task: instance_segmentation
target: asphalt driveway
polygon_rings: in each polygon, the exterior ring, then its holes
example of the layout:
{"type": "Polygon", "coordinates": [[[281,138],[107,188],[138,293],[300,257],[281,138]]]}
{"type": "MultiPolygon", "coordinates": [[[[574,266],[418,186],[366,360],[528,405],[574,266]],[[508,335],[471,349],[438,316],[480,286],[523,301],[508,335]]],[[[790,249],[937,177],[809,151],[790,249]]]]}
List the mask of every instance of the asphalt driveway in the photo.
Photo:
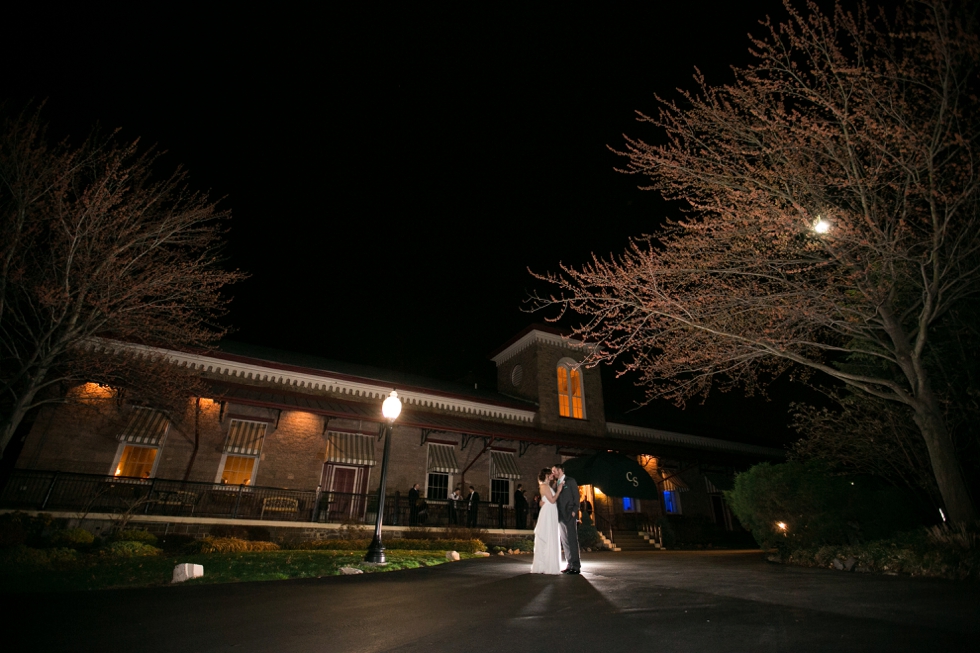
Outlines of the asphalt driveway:
{"type": "Polygon", "coordinates": [[[852,574],[769,564],[759,552],[586,553],[581,577],[546,577],[529,574],[530,556],[480,559],[403,572],[309,580],[5,597],[4,650],[113,651],[351,651],[526,651],[530,653],[629,651],[793,651],[974,651],[980,630],[980,586],[974,583],[852,574]]]}

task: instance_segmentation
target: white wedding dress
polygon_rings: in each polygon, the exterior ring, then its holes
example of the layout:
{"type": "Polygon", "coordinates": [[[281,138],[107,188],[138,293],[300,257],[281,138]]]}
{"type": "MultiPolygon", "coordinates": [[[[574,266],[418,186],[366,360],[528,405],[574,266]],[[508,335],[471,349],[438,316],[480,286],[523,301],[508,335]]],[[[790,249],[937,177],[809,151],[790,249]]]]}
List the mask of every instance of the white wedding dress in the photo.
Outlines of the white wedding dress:
{"type": "MultiPolygon", "coordinates": [[[[557,508],[556,504],[544,498],[544,504],[540,510],[537,523],[534,530],[535,534],[534,553],[531,573],[536,573],[557,575],[561,573],[561,546],[557,508]]],[[[550,492],[553,499],[554,495],[549,485],[541,485],[541,493],[550,492]]]]}

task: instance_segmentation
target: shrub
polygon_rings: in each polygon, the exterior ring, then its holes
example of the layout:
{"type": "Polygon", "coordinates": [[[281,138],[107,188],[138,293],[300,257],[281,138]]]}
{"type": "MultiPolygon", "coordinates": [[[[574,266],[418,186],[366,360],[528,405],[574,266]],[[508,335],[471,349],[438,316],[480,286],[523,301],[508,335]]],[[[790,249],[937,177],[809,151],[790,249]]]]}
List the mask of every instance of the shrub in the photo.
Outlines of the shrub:
{"type": "Polygon", "coordinates": [[[64,548],[40,549],[20,545],[3,550],[0,561],[4,566],[13,565],[24,567],[50,567],[57,564],[76,562],[78,554],[74,549],[64,548]]]}
{"type": "Polygon", "coordinates": [[[74,549],[91,547],[95,539],[93,534],[86,530],[81,528],[70,528],[55,533],[51,540],[53,545],[74,549]]]}
{"type": "Polygon", "coordinates": [[[111,541],[119,541],[140,542],[154,546],[158,543],[158,539],[156,536],[143,529],[128,529],[114,532],[111,537],[111,541]]]}
{"type": "MultiPolygon", "coordinates": [[[[467,553],[473,553],[487,550],[485,545],[481,540],[458,540],[436,539],[420,540],[414,539],[397,538],[389,540],[384,540],[385,549],[398,550],[443,551],[454,550],[467,553]]],[[[371,542],[367,539],[355,540],[325,539],[300,542],[290,547],[302,550],[366,550],[371,542]]]]}
{"type": "Polygon", "coordinates": [[[278,551],[280,547],[276,544],[271,542],[266,542],[245,540],[238,538],[220,538],[208,537],[196,543],[196,548],[198,552],[203,554],[245,552],[278,551]]]}
{"type": "MultiPolygon", "coordinates": [[[[891,538],[853,545],[828,545],[817,548],[799,548],[785,554],[779,560],[790,564],[813,567],[837,568],[834,564],[835,558],[839,566],[853,557],[853,570],[860,572],[902,573],[918,576],[980,580],[980,549],[964,547],[958,538],[937,537],[933,529],[920,529],[916,531],[901,533],[891,538]]],[[[976,535],[976,529],[958,528],[953,530],[976,535]]]]}
{"type": "Polygon", "coordinates": [[[198,541],[193,536],[182,534],[168,534],[160,537],[158,544],[164,551],[179,551],[190,548],[198,541]]]}
{"type": "Polygon", "coordinates": [[[906,530],[920,524],[913,499],[900,489],[886,486],[871,477],[835,475],[819,461],[802,462],[792,461],[775,465],[763,462],[736,476],[734,488],[725,493],[726,499],[737,517],[762,547],[788,551],[832,544],[857,543],[886,537],[901,530],[906,530]]]}
{"type": "Polygon", "coordinates": [[[659,517],[656,522],[656,525],[660,528],[660,532],[663,545],[666,547],[673,547],[676,543],[677,540],[675,531],[672,522],[666,517],[659,517]]]}
{"type": "Polygon", "coordinates": [[[9,514],[0,515],[0,549],[10,548],[24,545],[28,536],[27,531],[17,516],[18,512],[9,514]]]}
{"type": "Polygon", "coordinates": [[[41,513],[33,517],[21,511],[0,515],[0,548],[26,544],[33,547],[43,546],[50,538],[55,527],[51,514],[41,513]]]}
{"type": "Polygon", "coordinates": [[[162,550],[151,545],[142,542],[128,541],[116,541],[108,544],[99,550],[99,555],[103,557],[116,558],[123,558],[143,556],[154,556],[160,554],[162,550]]]}
{"type": "Polygon", "coordinates": [[[525,539],[517,542],[513,544],[511,548],[525,552],[533,552],[534,548],[534,541],[531,539],[525,539]]]}
{"type": "Polygon", "coordinates": [[[980,549],[980,524],[976,524],[971,527],[964,524],[953,525],[941,524],[927,529],[926,536],[931,543],[960,548],[964,550],[980,549]]]}
{"type": "Polygon", "coordinates": [[[588,525],[584,523],[578,525],[577,529],[578,533],[579,546],[582,548],[595,548],[599,546],[601,542],[601,539],[598,531],[592,524],[588,525]]]}

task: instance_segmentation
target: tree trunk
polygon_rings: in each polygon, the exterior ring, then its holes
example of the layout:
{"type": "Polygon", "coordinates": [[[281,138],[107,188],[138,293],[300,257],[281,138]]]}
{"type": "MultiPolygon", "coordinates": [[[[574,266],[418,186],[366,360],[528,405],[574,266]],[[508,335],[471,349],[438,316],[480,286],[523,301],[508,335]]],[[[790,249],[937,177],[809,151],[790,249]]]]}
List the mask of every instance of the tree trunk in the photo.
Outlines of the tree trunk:
{"type": "Polygon", "coordinates": [[[0,425],[0,457],[2,457],[21,422],[27,413],[28,409],[36,393],[36,389],[25,395],[19,395],[15,404],[9,414],[0,425]]]}
{"type": "Polygon", "coordinates": [[[194,443],[191,455],[187,465],[183,479],[184,481],[188,481],[199,450],[200,434],[199,426],[200,408],[201,397],[197,397],[195,401],[194,434],[194,443]]]}
{"type": "Polygon", "coordinates": [[[977,520],[977,513],[955,454],[953,443],[934,399],[924,398],[913,406],[915,411],[914,418],[926,443],[934,475],[946,509],[946,517],[950,522],[968,524],[977,520]]]}

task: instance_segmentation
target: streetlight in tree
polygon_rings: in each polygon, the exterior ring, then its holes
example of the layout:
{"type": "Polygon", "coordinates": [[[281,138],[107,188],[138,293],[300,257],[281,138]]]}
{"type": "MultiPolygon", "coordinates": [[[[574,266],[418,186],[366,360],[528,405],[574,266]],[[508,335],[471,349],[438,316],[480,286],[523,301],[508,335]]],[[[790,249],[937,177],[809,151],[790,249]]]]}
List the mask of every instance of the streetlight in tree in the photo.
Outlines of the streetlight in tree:
{"type": "Polygon", "coordinates": [[[393,425],[400,413],[402,405],[394,389],[382,404],[382,413],[386,420],[386,425],[384,437],[385,441],[382,461],[380,482],[378,492],[378,503],[374,536],[365,557],[365,562],[374,563],[385,563],[386,561],[381,535],[386,484],[386,475],[393,425]]]}

